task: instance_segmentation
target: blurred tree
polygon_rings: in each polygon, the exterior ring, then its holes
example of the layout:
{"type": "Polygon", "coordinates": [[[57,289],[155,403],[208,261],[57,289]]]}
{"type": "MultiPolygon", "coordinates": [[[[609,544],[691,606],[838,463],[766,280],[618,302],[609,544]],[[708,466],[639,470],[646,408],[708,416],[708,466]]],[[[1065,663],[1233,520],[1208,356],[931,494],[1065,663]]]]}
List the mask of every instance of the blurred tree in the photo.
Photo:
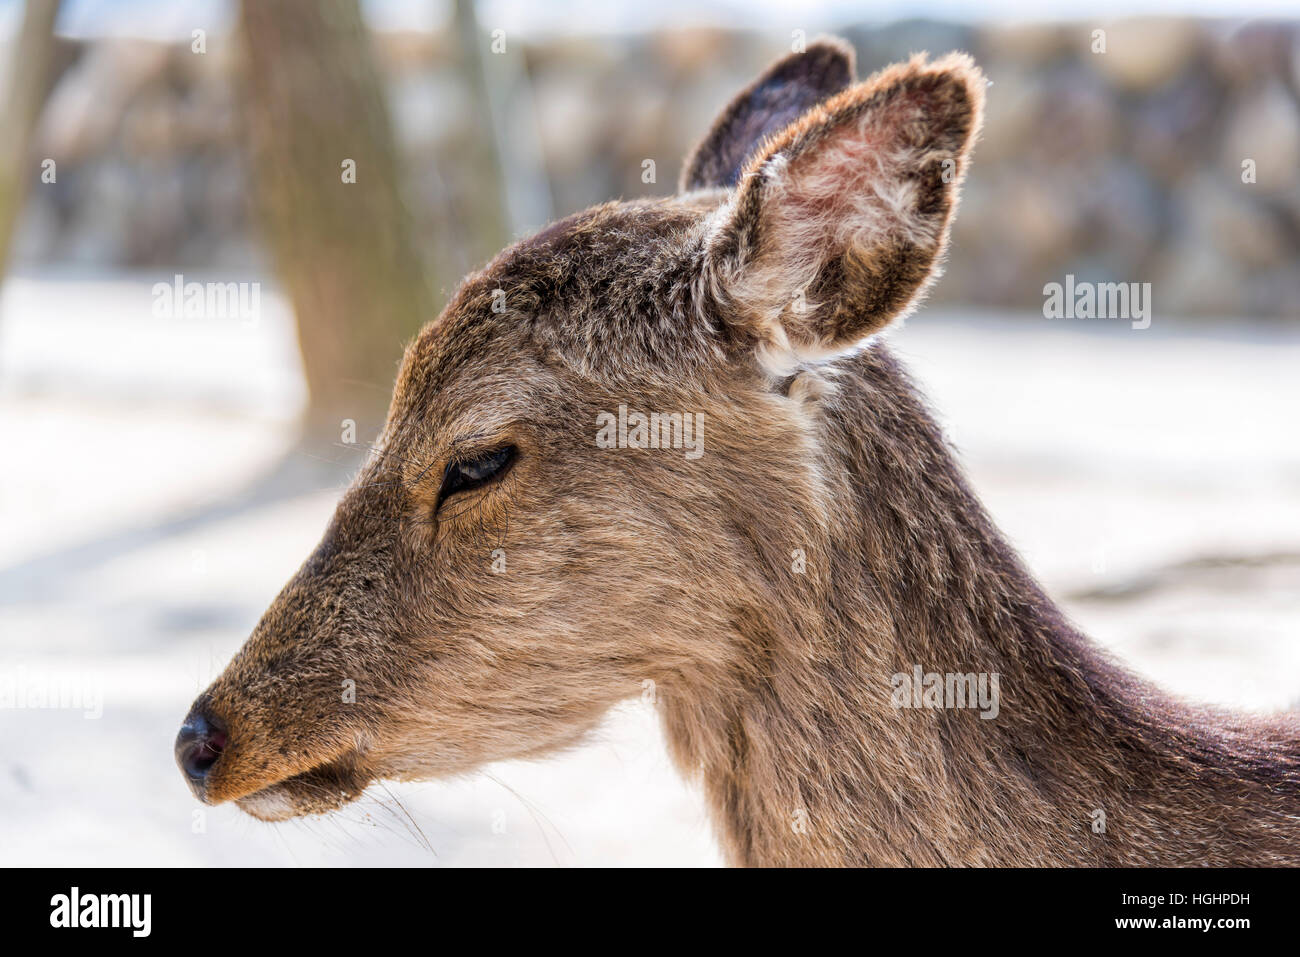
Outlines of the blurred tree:
{"type": "Polygon", "coordinates": [[[508,48],[504,31],[496,30],[486,37],[480,29],[475,0],[455,0],[454,26],[459,48],[461,81],[469,94],[477,121],[472,127],[473,138],[472,151],[479,176],[469,200],[473,213],[470,231],[473,240],[488,243],[481,255],[492,256],[508,239],[536,229],[553,219],[554,213],[543,148],[537,131],[531,83],[521,45],[508,48]],[[494,51],[485,57],[485,48],[494,51]]]}
{"type": "Polygon", "coordinates": [[[36,169],[30,164],[32,139],[49,86],[49,73],[54,47],[54,25],[59,11],[59,0],[27,0],[17,36],[12,41],[11,70],[5,94],[4,111],[0,126],[5,146],[0,152],[0,270],[7,264],[14,229],[21,210],[27,185],[36,174],[36,169]]]}
{"type": "Polygon", "coordinates": [[[380,428],[403,344],[434,311],[431,289],[413,244],[400,188],[399,164],[388,109],[357,0],[243,0],[240,27],[247,56],[243,110],[251,153],[251,175],[266,238],[296,314],[298,333],[311,398],[306,436],[309,441],[339,441],[343,420],[354,420],[358,442],[368,442],[380,428]]]}
{"type": "Polygon", "coordinates": [[[473,0],[456,0],[453,17],[460,57],[459,70],[462,82],[468,92],[477,122],[471,125],[470,156],[479,176],[469,200],[471,220],[462,231],[470,239],[472,262],[491,256],[509,240],[506,203],[507,190],[501,152],[497,148],[493,118],[498,110],[488,87],[488,77],[483,58],[483,44],[473,0]]]}

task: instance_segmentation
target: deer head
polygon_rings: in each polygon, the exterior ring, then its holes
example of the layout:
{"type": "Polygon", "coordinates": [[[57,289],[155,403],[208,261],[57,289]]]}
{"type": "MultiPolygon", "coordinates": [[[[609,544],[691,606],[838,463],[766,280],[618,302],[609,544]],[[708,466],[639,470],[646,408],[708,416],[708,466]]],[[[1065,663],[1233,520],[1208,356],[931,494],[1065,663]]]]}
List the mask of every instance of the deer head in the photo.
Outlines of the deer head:
{"type": "Polygon", "coordinates": [[[680,194],[663,200],[611,203],[571,216],[503,252],[464,284],[405,352],[384,431],[315,550],[284,588],[223,674],[197,699],[177,741],[177,758],[198,797],[213,804],[230,800],[258,818],[277,819],[338,808],[376,779],[422,779],[464,772],[489,761],[545,754],[580,740],[617,701],[639,694],[648,680],[665,691],[720,684],[755,655],[754,632],[794,627],[809,596],[788,580],[789,548],[835,510],[833,458],[817,426],[819,396],[835,387],[825,362],[853,349],[914,306],[935,275],[980,117],[983,81],[967,56],[918,57],[854,84],[851,50],[825,40],[779,62],[734,100],[686,163],[680,194]]]}

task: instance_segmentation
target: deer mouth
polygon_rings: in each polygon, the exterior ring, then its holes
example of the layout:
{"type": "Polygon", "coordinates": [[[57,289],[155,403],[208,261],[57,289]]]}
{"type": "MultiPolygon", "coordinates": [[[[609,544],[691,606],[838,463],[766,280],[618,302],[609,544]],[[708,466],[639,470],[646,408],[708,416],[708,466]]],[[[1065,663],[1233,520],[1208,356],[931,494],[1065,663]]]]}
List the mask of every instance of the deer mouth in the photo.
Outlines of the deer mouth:
{"type": "Polygon", "coordinates": [[[360,769],[356,755],[347,755],[285,779],[238,798],[234,802],[241,810],[258,819],[269,822],[280,821],[302,816],[328,813],[356,800],[370,783],[371,777],[360,769]]]}

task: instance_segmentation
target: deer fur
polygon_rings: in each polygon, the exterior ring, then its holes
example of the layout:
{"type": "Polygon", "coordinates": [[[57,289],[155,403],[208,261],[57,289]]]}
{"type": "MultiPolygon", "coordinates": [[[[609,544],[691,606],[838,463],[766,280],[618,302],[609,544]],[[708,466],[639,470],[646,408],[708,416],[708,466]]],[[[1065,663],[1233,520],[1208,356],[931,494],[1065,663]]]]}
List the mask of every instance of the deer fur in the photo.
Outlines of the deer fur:
{"type": "Polygon", "coordinates": [[[727,859],[737,865],[1207,865],[1300,863],[1300,751],[1295,717],[1236,716],[1178,702],[1127,671],[1071,627],[988,519],[911,381],[875,334],[914,307],[936,274],[980,119],[985,81],[967,56],[919,57],[854,83],[852,51],[830,39],[782,60],[736,98],[687,162],[677,197],[602,205],[554,224],[473,274],[405,352],[385,430],[320,542],[223,673],[195,704],[230,732],[203,794],[269,820],[334,810],[377,779],[424,779],[468,772],[489,761],[540,756],[581,741],[612,707],[654,681],[668,744],[680,772],[703,788],[727,859]],[[596,418],[619,407],[703,415],[706,454],[693,461],[670,449],[596,448],[596,418]],[[919,665],[927,672],[998,674],[1002,701],[992,720],[971,709],[896,708],[890,679],[919,665]],[[446,463],[509,443],[519,454],[500,482],[437,503],[446,463]]]}

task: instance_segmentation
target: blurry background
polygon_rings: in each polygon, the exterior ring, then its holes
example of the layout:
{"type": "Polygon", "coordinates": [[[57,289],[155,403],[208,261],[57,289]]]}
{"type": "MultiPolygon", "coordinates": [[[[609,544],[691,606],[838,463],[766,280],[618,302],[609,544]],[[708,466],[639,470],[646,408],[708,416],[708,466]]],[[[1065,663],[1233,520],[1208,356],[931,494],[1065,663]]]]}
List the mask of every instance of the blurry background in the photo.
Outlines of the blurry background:
{"type": "Polygon", "coordinates": [[[802,40],[836,31],[856,46],[860,76],[917,51],[969,50],[991,79],[987,122],[955,228],[950,262],[927,307],[890,337],[930,394],[992,512],[1058,600],[1098,640],[1173,691],[1239,708],[1283,708],[1300,696],[1300,26],[1289,3],[1183,3],[1178,17],[1144,3],[1011,3],[996,11],[946,1],[782,6],[775,2],[419,2],[171,0],[0,0],[0,449],[0,864],[717,863],[698,797],[676,779],[648,710],[630,703],[587,748],[543,763],[499,765],[468,781],[376,788],[375,798],[327,820],[264,826],[227,807],[199,811],[171,761],[171,739],[192,698],[220,669],[313,544],[380,424],[403,342],[441,307],[461,276],[508,242],[557,217],[605,200],[671,194],[681,158],[737,89],[802,40]],[[1152,324],[1043,318],[1044,284],[1084,281],[1151,283],[1152,324]],[[13,708],[13,692],[36,684],[103,698],[98,708],[13,708]],[[194,282],[234,292],[188,310],[170,291],[194,282]]]}

